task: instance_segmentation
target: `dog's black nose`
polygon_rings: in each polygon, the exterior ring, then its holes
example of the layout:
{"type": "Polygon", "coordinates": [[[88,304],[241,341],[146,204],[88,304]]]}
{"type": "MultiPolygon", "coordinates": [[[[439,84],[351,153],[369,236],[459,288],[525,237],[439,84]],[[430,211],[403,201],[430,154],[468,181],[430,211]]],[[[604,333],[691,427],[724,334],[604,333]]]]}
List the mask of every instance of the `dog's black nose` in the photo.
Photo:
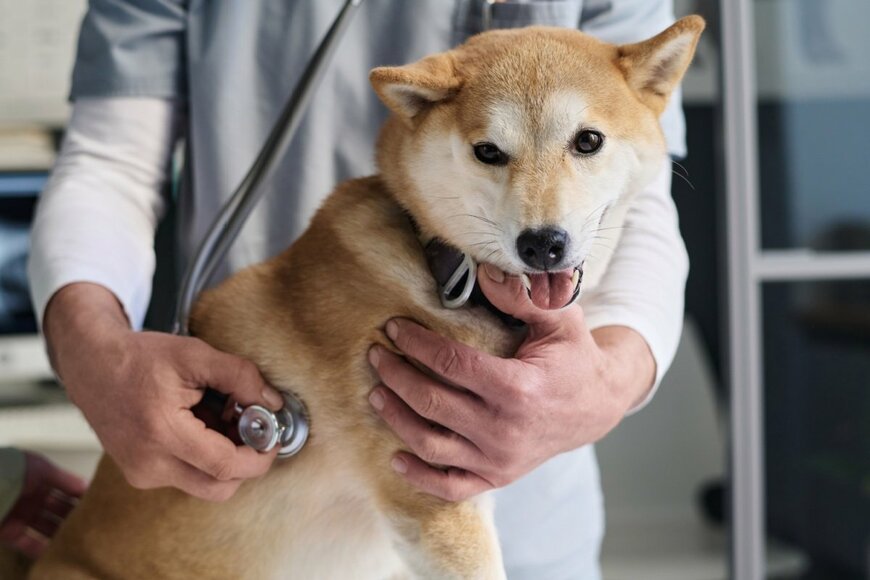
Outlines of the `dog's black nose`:
{"type": "Polygon", "coordinates": [[[534,230],[525,230],[517,237],[517,250],[520,257],[527,265],[538,270],[550,270],[557,266],[562,260],[569,242],[569,237],[567,232],[559,228],[548,227],[534,230]]]}

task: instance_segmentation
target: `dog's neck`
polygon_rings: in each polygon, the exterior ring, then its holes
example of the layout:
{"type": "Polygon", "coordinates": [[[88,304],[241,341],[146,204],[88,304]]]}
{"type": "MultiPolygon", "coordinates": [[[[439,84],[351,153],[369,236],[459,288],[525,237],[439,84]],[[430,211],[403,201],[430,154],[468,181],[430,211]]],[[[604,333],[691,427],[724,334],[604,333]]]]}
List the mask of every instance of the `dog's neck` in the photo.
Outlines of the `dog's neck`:
{"type": "MultiPolygon", "coordinates": [[[[421,236],[419,228],[413,216],[405,210],[407,217],[422,246],[428,267],[435,281],[440,293],[463,264],[466,258],[465,254],[457,248],[448,244],[437,237],[425,239],[421,236]]],[[[524,326],[523,322],[500,310],[491,303],[481,290],[475,279],[468,282],[474,286],[466,303],[470,306],[482,306],[497,317],[504,325],[510,328],[516,328],[524,326]]],[[[474,276],[473,270],[468,275],[474,276]]]]}

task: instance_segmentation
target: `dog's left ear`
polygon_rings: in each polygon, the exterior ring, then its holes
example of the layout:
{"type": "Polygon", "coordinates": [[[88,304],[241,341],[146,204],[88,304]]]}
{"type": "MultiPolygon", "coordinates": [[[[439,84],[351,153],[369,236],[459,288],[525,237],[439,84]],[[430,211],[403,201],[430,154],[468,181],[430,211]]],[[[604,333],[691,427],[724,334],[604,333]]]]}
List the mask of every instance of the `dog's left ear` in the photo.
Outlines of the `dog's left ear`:
{"type": "Polygon", "coordinates": [[[370,74],[370,82],[383,103],[412,129],[416,125],[415,118],[434,104],[450,97],[458,91],[461,83],[456,71],[453,56],[448,52],[427,57],[415,63],[397,67],[381,67],[373,69],[370,74]]]}
{"type": "Polygon", "coordinates": [[[618,64],[632,89],[637,92],[643,102],[658,114],[663,111],[671,94],[684,75],[691,61],[701,34],[705,27],[705,22],[700,16],[692,15],[680,19],[670,27],[653,38],[639,43],[619,46],[618,64]]]}

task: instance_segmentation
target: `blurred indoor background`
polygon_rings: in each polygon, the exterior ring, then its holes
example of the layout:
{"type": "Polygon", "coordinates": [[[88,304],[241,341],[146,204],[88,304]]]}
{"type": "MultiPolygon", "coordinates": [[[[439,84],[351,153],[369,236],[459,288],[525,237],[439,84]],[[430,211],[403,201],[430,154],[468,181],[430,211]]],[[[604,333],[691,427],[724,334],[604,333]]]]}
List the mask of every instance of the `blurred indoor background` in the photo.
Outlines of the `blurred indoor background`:
{"type": "MultiPolygon", "coordinates": [[[[687,293],[685,333],[675,362],[652,405],[626,421],[597,447],[607,504],[608,532],[602,559],[607,580],[751,580],[755,578],[845,580],[870,579],[870,34],[870,3],[865,0],[722,0],[676,0],[676,14],[701,13],[709,26],[683,88],[690,156],[675,164],[674,194],[692,264],[687,293]]],[[[66,98],[83,0],[0,0],[0,445],[12,444],[39,450],[69,468],[88,475],[99,452],[98,442],[51,378],[30,307],[25,274],[29,222],[63,134],[68,109],[66,98]]],[[[174,265],[170,259],[171,210],[158,235],[159,261],[150,327],[164,327],[175,287],[174,265]]]]}

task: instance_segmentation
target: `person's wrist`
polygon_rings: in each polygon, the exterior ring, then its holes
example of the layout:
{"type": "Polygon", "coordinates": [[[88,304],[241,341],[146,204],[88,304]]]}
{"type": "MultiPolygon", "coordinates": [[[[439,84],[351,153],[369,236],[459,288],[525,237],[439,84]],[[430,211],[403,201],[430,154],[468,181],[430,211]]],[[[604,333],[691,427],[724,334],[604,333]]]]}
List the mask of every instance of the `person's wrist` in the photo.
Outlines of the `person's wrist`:
{"type": "Polygon", "coordinates": [[[72,362],[81,360],[106,345],[118,345],[120,341],[132,332],[123,309],[114,294],[100,285],[89,283],[75,283],[66,286],[57,291],[47,305],[43,322],[43,332],[52,366],[59,378],[63,381],[68,367],[72,362]]]}
{"type": "Polygon", "coordinates": [[[620,409],[625,413],[645,399],[654,384],[656,375],[656,363],[649,346],[640,334],[628,327],[620,326],[606,326],[593,330],[592,334],[605,359],[606,382],[608,390],[620,409]]]}

